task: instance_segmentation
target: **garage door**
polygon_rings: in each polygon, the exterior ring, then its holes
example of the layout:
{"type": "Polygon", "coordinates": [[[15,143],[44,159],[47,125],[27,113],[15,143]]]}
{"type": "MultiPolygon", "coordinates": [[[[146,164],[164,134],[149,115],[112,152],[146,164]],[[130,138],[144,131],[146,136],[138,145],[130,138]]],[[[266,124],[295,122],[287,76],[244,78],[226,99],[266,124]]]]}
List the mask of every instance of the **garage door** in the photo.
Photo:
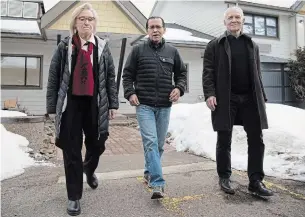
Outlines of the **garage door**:
{"type": "Polygon", "coordinates": [[[261,65],[262,79],[265,90],[268,100],[268,102],[288,104],[295,101],[296,100],[294,95],[290,87],[289,86],[289,79],[286,72],[285,71],[285,66],[284,64],[274,63],[262,63],[261,65]]]}

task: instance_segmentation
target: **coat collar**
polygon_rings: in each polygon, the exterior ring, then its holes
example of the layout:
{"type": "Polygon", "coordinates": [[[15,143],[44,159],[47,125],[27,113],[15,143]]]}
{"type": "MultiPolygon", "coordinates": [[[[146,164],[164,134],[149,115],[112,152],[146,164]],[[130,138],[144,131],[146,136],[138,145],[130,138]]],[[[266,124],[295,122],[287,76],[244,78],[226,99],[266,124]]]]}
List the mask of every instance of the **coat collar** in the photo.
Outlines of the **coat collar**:
{"type": "MultiPolygon", "coordinates": [[[[69,68],[68,68],[71,75],[70,69],[71,71],[72,57],[72,37],[69,36],[62,40],[65,45],[66,43],[66,46],[68,50],[68,64],[69,68]]],[[[98,37],[96,34],[95,36],[94,36],[97,42],[98,50],[98,54],[99,64],[101,60],[101,56],[105,47],[107,43],[107,41],[98,37]]]]}
{"type": "MultiPolygon", "coordinates": [[[[217,40],[219,44],[220,43],[225,39],[227,39],[228,35],[229,35],[231,34],[227,32],[229,31],[225,31],[217,40]]],[[[252,39],[250,36],[244,33],[240,33],[242,34],[238,37],[241,37],[242,36],[251,41],[252,39]]]]}
{"type": "Polygon", "coordinates": [[[80,37],[82,48],[86,42],[91,42],[95,47],[96,43],[96,42],[94,34],[91,34],[91,36],[89,40],[87,41],[85,40],[79,36],[79,39],[80,37]]]}
{"type": "Polygon", "coordinates": [[[165,39],[163,38],[162,38],[160,43],[158,44],[153,43],[148,37],[147,41],[150,47],[155,49],[159,49],[163,47],[165,43],[165,39]]]}

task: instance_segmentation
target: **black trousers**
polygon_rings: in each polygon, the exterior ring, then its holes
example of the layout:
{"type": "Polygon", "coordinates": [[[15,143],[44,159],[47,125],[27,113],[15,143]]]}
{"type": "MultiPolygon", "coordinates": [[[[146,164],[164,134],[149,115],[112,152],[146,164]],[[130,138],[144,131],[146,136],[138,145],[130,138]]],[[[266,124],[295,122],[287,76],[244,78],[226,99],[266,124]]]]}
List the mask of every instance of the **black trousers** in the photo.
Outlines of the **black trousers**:
{"type": "MultiPolygon", "coordinates": [[[[264,178],[263,165],[265,146],[263,142],[262,128],[261,130],[259,115],[257,107],[252,95],[238,95],[232,94],[230,104],[230,111],[231,121],[233,125],[235,118],[237,117],[242,122],[247,135],[248,149],[248,176],[250,181],[261,180],[264,178]]],[[[217,171],[220,178],[229,178],[232,172],[231,169],[231,147],[232,131],[218,131],[217,134],[216,157],[217,167],[217,171]]],[[[233,128],[232,124],[231,128],[233,128]]]]}
{"type": "Polygon", "coordinates": [[[105,142],[107,139],[108,135],[101,135],[98,141],[98,110],[96,101],[96,97],[76,96],[72,96],[68,94],[67,108],[63,114],[61,123],[60,142],[64,143],[63,148],[63,156],[66,180],[66,185],[68,197],[69,200],[78,200],[82,198],[83,184],[83,172],[85,169],[88,174],[93,174],[98,165],[100,156],[105,150],[105,142]],[[86,152],[84,162],[83,162],[82,158],[83,132],[85,136],[85,141],[86,152]]]}

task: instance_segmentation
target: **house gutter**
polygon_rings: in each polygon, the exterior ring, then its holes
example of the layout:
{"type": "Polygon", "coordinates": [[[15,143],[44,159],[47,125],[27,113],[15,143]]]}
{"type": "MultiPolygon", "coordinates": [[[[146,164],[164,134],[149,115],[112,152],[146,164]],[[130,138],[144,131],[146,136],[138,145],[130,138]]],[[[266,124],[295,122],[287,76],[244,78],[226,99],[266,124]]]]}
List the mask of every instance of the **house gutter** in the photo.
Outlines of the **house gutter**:
{"type": "Polygon", "coordinates": [[[267,9],[280,11],[289,12],[294,12],[296,11],[290,8],[280,7],[276,6],[266,5],[257,3],[247,2],[238,0],[236,1],[225,1],[225,3],[230,4],[236,4],[234,5],[238,4],[240,6],[249,6],[262,9],[267,9]]]}

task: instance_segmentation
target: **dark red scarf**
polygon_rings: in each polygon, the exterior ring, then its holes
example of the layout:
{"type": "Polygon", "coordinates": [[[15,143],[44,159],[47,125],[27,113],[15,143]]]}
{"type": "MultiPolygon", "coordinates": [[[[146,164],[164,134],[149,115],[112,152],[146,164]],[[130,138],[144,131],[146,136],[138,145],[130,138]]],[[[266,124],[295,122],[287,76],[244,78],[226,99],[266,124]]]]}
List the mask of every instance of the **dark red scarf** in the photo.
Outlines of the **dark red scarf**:
{"type": "Polygon", "coordinates": [[[92,54],[93,50],[93,44],[89,42],[88,48],[88,52],[82,49],[80,37],[76,34],[74,34],[72,39],[77,51],[77,55],[76,62],[73,74],[73,80],[72,93],[73,95],[84,96],[93,96],[94,88],[93,66],[92,65],[90,55],[92,54]]]}

